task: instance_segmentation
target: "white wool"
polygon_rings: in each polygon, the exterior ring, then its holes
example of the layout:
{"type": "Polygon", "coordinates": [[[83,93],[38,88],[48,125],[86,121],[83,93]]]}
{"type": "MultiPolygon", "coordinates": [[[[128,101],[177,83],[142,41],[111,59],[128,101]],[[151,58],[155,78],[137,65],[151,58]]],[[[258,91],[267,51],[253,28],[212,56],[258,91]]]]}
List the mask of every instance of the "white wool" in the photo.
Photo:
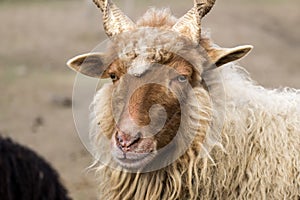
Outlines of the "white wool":
{"type": "Polygon", "coordinates": [[[134,59],[131,65],[128,69],[128,74],[133,75],[137,77],[139,77],[141,76],[150,69],[151,65],[151,64],[148,63],[146,58],[142,56],[138,56],[138,57],[134,59]]]}
{"type": "MultiPolygon", "coordinates": [[[[161,194],[153,192],[160,186],[154,181],[149,187],[143,187],[148,184],[150,175],[156,181],[162,181],[164,177],[161,170],[148,174],[138,175],[122,173],[121,179],[118,178],[118,172],[110,171],[106,168],[99,167],[99,177],[106,181],[101,183],[101,194],[105,194],[105,199],[114,199],[119,194],[119,190],[109,192],[111,187],[122,188],[122,196],[127,195],[127,199],[141,199],[145,193],[160,196],[165,194],[165,199],[177,199],[172,195],[191,195],[195,199],[299,199],[300,191],[300,91],[288,88],[271,90],[263,88],[252,81],[245,69],[230,63],[214,71],[220,73],[211,83],[222,81],[225,91],[225,97],[218,100],[226,102],[225,111],[219,110],[215,113],[225,113],[223,128],[219,134],[222,139],[219,143],[206,143],[213,146],[205,146],[202,151],[210,150],[210,152],[201,152],[200,149],[196,151],[189,149],[186,156],[194,159],[188,169],[184,168],[181,171],[175,167],[177,161],[166,169],[169,178],[175,181],[168,192],[161,189],[161,194]],[[183,182],[187,172],[195,180],[194,184],[183,182]],[[143,188],[144,193],[139,193],[132,197],[135,188],[143,188]],[[127,182],[134,178],[138,181],[131,184],[127,182]],[[112,185],[111,180],[118,180],[112,185]],[[189,192],[185,192],[187,185],[189,192]],[[183,172],[182,176],[178,175],[183,172]]],[[[96,126],[96,122],[103,121],[100,125],[104,131],[100,133],[91,132],[95,145],[95,152],[106,154],[110,154],[108,146],[104,148],[103,135],[109,135],[114,125],[110,106],[112,85],[107,85],[99,90],[93,103],[95,110],[92,126],[96,126]]],[[[218,98],[217,94],[211,98],[218,98]]],[[[103,158],[97,157],[101,162],[103,158]]],[[[208,133],[207,137],[212,137],[208,133]]],[[[105,163],[109,162],[108,158],[105,163]]]]}
{"type": "Polygon", "coordinates": [[[233,104],[237,107],[243,107],[250,103],[261,109],[267,110],[275,114],[286,113],[291,107],[295,107],[295,112],[299,112],[300,106],[300,90],[290,88],[274,89],[267,89],[259,85],[250,79],[248,72],[244,69],[232,63],[230,63],[221,67],[220,72],[223,79],[223,84],[225,89],[226,99],[227,103],[233,104]]]}

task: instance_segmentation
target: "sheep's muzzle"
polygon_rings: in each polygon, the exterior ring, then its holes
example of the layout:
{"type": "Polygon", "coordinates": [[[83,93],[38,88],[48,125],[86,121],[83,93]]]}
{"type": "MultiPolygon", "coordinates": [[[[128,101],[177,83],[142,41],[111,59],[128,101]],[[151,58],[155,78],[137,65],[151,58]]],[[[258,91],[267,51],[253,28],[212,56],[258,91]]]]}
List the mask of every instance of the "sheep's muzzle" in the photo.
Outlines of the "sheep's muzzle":
{"type": "Polygon", "coordinates": [[[113,106],[116,123],[114,132],[111,141],[112,151],[112,155],[115,161],[124,168],[133,169],[141,168],[150,163],[157,156],[157,151],[168,145],[176,135],[180,125],[181,115],[181,109],[180,105],[183,97],[184,84],[179,83],[173,78],[167,77],[170,72],[171,68],[168,68],[166,74],[162,73],[162,70],[153,70],[143,75],[143,77],[137,77],[127,74],[122,77],[116,85],[116,88],[113,94],[113,106]],[[158,77],[154,82],[153,77],[158,77]]]}

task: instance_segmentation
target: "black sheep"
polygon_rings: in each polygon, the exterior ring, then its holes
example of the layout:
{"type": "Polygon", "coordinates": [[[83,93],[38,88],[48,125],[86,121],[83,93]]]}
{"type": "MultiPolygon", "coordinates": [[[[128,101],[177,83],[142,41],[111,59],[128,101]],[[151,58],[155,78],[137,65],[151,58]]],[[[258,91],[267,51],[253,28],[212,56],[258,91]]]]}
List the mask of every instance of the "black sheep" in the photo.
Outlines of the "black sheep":
{"type": "Polygon", "coordinates": [[[60,182],[58,173],[52,168],[48,162],[31,150],[14,142],[11,139],[0,137],[0,199],[3,200],[70,200],[68,193],[64,186],[60,182]]]}

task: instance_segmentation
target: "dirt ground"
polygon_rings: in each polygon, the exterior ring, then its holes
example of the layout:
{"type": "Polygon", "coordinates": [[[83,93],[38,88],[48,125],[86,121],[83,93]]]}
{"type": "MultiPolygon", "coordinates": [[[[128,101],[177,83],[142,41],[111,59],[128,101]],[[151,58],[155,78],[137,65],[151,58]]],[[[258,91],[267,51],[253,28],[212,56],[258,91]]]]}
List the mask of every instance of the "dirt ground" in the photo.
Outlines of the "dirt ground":
{"type": "MultiPolygon", "coordinates": [[[[79,1],[49,1],[45,3],[0,3],[0,91],[0,133],[30,147],[50,161],[60,174],[63,181],[73,198],[77,200],[89,200],[96,199],[96,179],[93,172],[88,172],[86,169],[92,161],[90,154],[86,151],[77,134],[74,124],[70,102],[75,73],[68,69],[65,64],[68,59],[78,54],[90,51],[100,42],[106,38],[100,21],[101,13],[90,3],[79,1]]],[[[270,88],[286,86],[300,88],[300,0],[218,0],[214,9],[203,21],[203,26],[210,28],[212,37],[217,44],[224,47],[230,47],[243,44],[251,44],[255,47],[252,53],[240,62],[260,84],[270,88]]],[[[135,20],[150,6],[169,6],[176,15],[180,16],[191,7],[193,1],[166,0],[159,1],[123,0],[116,3],[135,20]]]]}

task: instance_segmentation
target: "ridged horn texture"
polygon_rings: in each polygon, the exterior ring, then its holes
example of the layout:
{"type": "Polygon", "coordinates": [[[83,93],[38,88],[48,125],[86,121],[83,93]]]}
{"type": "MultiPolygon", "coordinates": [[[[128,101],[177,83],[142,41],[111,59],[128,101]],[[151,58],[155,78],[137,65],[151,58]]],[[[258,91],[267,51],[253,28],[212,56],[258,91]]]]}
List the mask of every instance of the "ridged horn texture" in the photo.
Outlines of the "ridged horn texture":
{"type": "Polygon", "coordinates": [[[100,9],[103,13],[103,25],[106,33],[109,37],[113,37],[113,36],[123,32],[125,32],[136,28],[136,27],[135,23],[122,12],[111,0],[93,0],[93,1],[100,9]]]}
{"type": "Polygon", "coordinates": [[[210,11],[214,4],[216,0],[194,0],[194,7],[187,12],[184,16],[180,18],[176,24],[174,25],[172,29],[185,36],[193,40],[194,42],[199,43],[201,36],[201,19],[210,11]]]}

